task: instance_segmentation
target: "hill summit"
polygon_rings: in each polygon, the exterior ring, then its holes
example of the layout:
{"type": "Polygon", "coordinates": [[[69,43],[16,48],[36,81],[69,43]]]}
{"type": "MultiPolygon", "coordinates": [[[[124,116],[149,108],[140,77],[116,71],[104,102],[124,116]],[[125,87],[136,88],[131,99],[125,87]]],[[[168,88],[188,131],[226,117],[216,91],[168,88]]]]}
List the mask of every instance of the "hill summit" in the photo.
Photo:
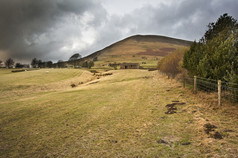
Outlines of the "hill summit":
{"type": "Polygon", "coordinates": [[[98,67],[105,67],[111,64],[112,63],[124,63],[122,62],[138,63],[143,67],[145,68],[156,67],[158,60],[159,60],[170,53],[175,51],[179,49],[183,49],[188,47],[190,46],[192,42],[184,40],[167,37],[163,36],[153,35],[136,35],[124,39],[113,44],[103,49],[93,53],[81,59],[81,61],[95,61],[95,66],[98,67]]]}

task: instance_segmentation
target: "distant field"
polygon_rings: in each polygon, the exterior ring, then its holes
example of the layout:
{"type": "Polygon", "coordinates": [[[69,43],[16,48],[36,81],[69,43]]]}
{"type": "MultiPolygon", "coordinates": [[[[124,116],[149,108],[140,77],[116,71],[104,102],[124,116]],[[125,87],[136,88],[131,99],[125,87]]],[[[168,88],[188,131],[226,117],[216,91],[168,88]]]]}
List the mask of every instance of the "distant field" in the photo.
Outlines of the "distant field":
{"type": "Polygon", "coordinates": [[[200,101],[195,99],[190,92],[182,88],[179,83],[166,79],[166,77],[159,75],[157,71],[137,70],[121,70],[109,71],[112,75],[96,77],[90,71],[75,69],[44,69],[26,72],[12,73],[8,70],[0,69],[0,157],[189,157],[233,157],[237,156],[238,141],[237,136],[238,129],[237,124],[238,118],[230,115],[233,112],[228,110],[225,114],[218,110],[211,112],[207,105],[203,105],[200,101]],[[218,140],[208,137],[203,130],[203,124],[207,122],[211,122],[217,126],[219,131],[223,134],[223,140],[218,140]],[[172,114],[165,114],[169,109],[165,106],[174,102],[183,103],[180,105],[176,105],[176,113],[172,114]],[[71,84],[76,84],[75,88],[71,88],[71,84]],[[223,132],[228,129],[234,132],[223,132]]]}

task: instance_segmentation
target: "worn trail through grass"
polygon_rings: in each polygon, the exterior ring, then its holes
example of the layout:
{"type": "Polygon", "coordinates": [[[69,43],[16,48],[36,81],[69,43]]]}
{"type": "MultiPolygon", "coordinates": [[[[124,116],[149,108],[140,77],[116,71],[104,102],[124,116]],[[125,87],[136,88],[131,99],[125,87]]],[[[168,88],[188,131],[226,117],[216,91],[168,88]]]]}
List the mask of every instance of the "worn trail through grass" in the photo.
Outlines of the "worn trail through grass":
{"type": "MultiPolygon", "coordinates": [[[[235,149],[237,141],[229,142],[236,135],[227,136],[222,140],[218,140],[211,138],[204,132],[202,120],[210,117],[204,108],[202,104],[193,97],[190,92],[182,88],[179,83],[167,79],[156,72],[152,72],[144,70],[125,70],[111,71],[112,75],[95,79],[92,74],[87,71],[77,70],[59,70],[68,75],[68,78],[53,78],[54,74],[59,75],[57,70],[49,70],[50,78],[40,84],[35,83],[34,73],[45,73],[45,70],[39,70],[32,72],[31,77],[32,84],[17,96],[12,95],[11,91],[17,93],[22,90],[7,88],[22,85],[30,84],[22,81],[20,83],[12,79],[13,84],[7,84],[6,74],[1,74],[0,79],[0,84],[4,85],[0,99],[0,157],[202,157],[219,154],[225,156],[227,149],[224,144],[228,145],[231,152],[227,156],[232,156],[237,153],[235,149]],[[169,107],[168,104],[173,104],[173,114],[168,114],[169,107]],[[74,83],[78,86],[73,89],[69,84],[74,83]],[[207,139],[211,140],[210,145],[206,144],[207,139]],[[224,149],[220,149],[222,142],[224,149]],[[84,82],[84,84],[77,84],[80,82],[84,82]],[[27,95],[33,91],[32,95],[27,95]]],[[[13,76],[17,80],[26,74],[23,73],[13,76]]],[[[209,121],[214,124],[219,118],[212,117],[213,122],[209,121]]],[[[233,133],[237,133],[237,128],[233,128],[233,133]]]]}

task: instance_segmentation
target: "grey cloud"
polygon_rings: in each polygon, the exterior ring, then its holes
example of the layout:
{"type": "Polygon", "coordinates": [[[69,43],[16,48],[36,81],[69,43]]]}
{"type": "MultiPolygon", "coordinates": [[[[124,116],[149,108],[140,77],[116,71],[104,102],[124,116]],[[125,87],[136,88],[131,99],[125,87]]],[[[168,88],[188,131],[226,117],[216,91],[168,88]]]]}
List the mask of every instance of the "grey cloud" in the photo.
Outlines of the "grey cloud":
{"type": "Polygon", "coordinates": [[[132,31],[128,34],[142,33],[140,34],[160,34],[180,38],[184,38],[190,40],[200,39],[205,32],[207,26],[209,22],[215,21],[219,16],[226,12],[237,19],[238,11],[235,6],[238,6],[238,1],[234,0],[222,1],[218,0],[214,0],[210,1],[204,0],[197,1],[193,0],[184,0],[182,1],[177,1],[170,5],[161,5],[154,6],[148,5],[136,10],[130,14],[126,15],[121,19],[121,24],[117,27],[121,27],[125,26],[131,28],[132,31]]]}
{"type": "MultiPolygon", "coordinates": [[[[0,0],[0,56],[3,51],[8,53],[8,56],[21,60],[30,60],[34,57],[40,58],[44,60],[52,60],[56,61],[60,59],[66,60],[70,57],[75,49],[79,50],[83,56],[90,54],[119,40],[135,34],[152,34],[163,35],[190,40],[200,39],[205,32],[207,23],[215,21],[221,14],[227,13],[237,19],[238,17],[238,12],[237,8],[238,4],[238,0],[213,0],[209,1],[205,0],[189,0],[171,1],[171,3],[156,3],[152,6],[152,1],[143,6],[141,1],[139,7],[133,11],[128,13],[128,6],[126,14],[109,14],[100,1],[96,0],[42,0],[38,1],[28,0],[0,0]]],[[[110,0],[105,2],[113,4],[110,0]]],[[[123,8],[120,9],[123,13],[123,8]]]]}
{"type": "Polygon", "coordinates": [[[19,59],[30,59],[34,57],[42,58],[46,59],[50,57],[54,59],[61,58],[65,58],[65,52],[59,52],[59,48],[63,47],[63,46],[68,44],[69,38],[73,38],[80,37],[83,27],[88,23],[92,23],[88,25],[100,25],[102,18],[106,12],[100,5],[98,2],[91,0],[86,1],[82,0],[42,0],[38,1],[26,0],[1,0],[0,3],[0,51],[4,51],[8,53],[8,56],[19,59]],[[80,23],[80,19],[82,19],[86,12],[92,15],[93,19],[85,24],[80,23]]]}
{"type": "Polygon", "coordinates": [[[218,0],[214,0],[210,1],[204,0],[199,1],[191,0],[184,0],[182,1],[177,1],[172,3],[172,5],[160,4],[153,6],[149,4],[137,9],[130,13],[126,14],[123,16],[117,15],[113,15],[104,20],[105,24],[99,28],[97,28],[97,33],[98,35],[94,45],[87,49],[86,49],[84,53],[91,53],[96,50],[101,49],[119,40],[135,34],[153,34],[169,36],[177,38],[185,39],[190,40],[199,40],[203,35],[209,22],[213,22],[221,15],[226,12],[235,17],[236,19],[237,12],[236,8],[231,6],[233,5],[238,6],[236,0],[230,0],[225,2],[218,0]]]}

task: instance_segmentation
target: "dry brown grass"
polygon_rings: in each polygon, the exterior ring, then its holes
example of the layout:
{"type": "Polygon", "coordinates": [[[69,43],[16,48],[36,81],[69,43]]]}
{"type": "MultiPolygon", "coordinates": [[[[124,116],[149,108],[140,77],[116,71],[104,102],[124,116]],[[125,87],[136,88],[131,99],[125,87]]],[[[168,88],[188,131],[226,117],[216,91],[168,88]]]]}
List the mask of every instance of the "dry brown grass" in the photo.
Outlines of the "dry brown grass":
{"type": "MultiPolygon", "coordinates": [[[[184,93],[184,97],[187,98],[187,102],[190,102],[191,106],[188,106],[186,110],[189,114],[193,114],[193,118],[195,125],[196,123],[196,127],[193,132],[196,133],[196,139],[201,141],[197,144],[200,149],[201,153],[202,153],[207,157],[237,157],[238,153],[238,128],[237,124],[238,120],[237,113],[238,115],[238,104],[231,103],[228,101],[223,99],[222,106],[218,106],[217,99],[217,93],[209,93],[200,91],[196,94],[193,93],[191,89],[183,89],[184,93]],[[206,134],[204,130],[204,125],[209,123],[217,127],[214,132],[211,132],[210,134],[206,134]],[[219,140],[220,139],[214,139],[212,135],[216,132],[218,132],[222,135],[223,139],[219,140]]],[[[170,82],[178,86],[182,86],[182,84],[174,80],[170,80],[170,82]]]]}
{"type": "MultiPolygon", "coordinates": [[[[16,96],[12,95],[13,99],[2,97],[0,99],[0,155],[3,157],[189,157],[205,157],[210,155],[212,157],[235,157],[237,152],[237,118],[235,115],[235,106],[231,112],[228,105],[226,109],[217,108],[213,109],[215,105],[211,105],[194,95],[189,90],[182,88],[181,84],[174,80],[170,80],[154,71],[136,70],[125,70],[109,71],[112,75],[101,77],[98,79],[93,78],[93,74],[79,70],[72,70],[68,69],[65,75],[69,77],[59,81],[57,78],[47,79],[42,84],[34,86],[39,86],[68,84],[68,87],[57,89],[53,91],[35,92],[30,95],[25,95],[16,96]],[[223,135],[223,139],[219,140],[211,138],[204,132],[203,125],[208,122],[217,126],[217,130],[223,135]],[[176,113],[170,115],[164,114],[167,110],[166,105],[171,103],[177,101],[187,103],[184,105],[176,105],[176,113]],[[73,88],[67,83],[83,81],[86,82],[73,88]],[[233,132],[224,132],[228,129],[233,130],[233,132]],[[168,143],[159,143],[164,141],[168,143]]],[[[5,84],[5,75],[0,75],[0,84],[5,84]]],[[[14,74],[15,81],[23,76],[14,74]]],[[[4,91],[13,91],[10,84],[9,89],[4,91]]],[[[28,82],[19,82],[24,86],[28,82]]],[[[29,87],[24,89],[28,91],[29,87]]],[[[55,75],[58,76],[57,71],[55,75]]]]}

